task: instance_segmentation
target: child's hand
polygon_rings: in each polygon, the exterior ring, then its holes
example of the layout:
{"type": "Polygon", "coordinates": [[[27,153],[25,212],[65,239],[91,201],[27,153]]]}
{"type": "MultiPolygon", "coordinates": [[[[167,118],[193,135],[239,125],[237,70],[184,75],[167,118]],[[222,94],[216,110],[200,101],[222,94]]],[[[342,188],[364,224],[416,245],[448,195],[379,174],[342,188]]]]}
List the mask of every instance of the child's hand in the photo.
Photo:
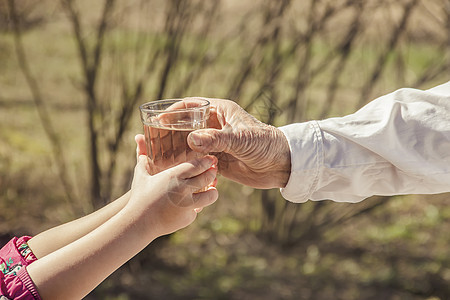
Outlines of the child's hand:
{"type": "Polygon", "coordinates": [[[179,165],[152,176],[146,171],[147,159],[145,155],[139,155],[137,164],[135,169],[131,192],[130,200],[128,205],[145,215],[146,224],[144,228],[149,230],[158,236],[168,234],[187,226],[195,220],[198,211],[205,207],[217,201],[218,193],[215,187],[211,186],[204,192],[197,193],[195,192],[209,185],[215,181],[217,170],[216,166],[217,162],[217,158],[209,155],[202,158],[193,160],[179,165]]]}
{"type": "Polygon", "coordinates": [[[137,144],[136,151],[137,158],[141,155],[147,155],[146,147],[145,142],[145,136],[142,134],[138,134],[135,136],[136,146],[137,144]]]}

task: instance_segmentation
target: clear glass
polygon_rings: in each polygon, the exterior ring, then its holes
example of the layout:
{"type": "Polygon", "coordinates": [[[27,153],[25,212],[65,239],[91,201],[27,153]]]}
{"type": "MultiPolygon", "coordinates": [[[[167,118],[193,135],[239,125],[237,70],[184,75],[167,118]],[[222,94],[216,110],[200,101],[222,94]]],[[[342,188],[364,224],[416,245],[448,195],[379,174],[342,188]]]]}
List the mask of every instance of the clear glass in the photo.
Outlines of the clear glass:
{"type": "Polygon", "coordinates": [[[146,144],[147,154],[149,161],[149,173],[153,175],[171,167],[195,158],[205,155],[191,150],[187,143],[187,137],[189,133],[197,129],[206,128],[210,110],[210,104],[208,100],[201,98],[188,98],[186,99],[170,99],[153,101],[140,105],[140,111],[141,119],[143,124],[146,144]]]}

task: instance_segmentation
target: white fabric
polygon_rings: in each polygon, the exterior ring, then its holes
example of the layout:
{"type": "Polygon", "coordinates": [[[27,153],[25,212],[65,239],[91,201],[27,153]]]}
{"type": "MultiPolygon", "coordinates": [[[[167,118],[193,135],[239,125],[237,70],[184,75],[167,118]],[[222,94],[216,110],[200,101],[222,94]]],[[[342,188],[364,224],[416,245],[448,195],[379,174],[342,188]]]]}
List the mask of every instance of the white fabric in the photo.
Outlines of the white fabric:
{"type": "Polygon", "coordinates": [[[425,91],[407,88],[401,89],[372,101],[354,114],[343,117],[288,125],[280,128],[288,139],[291,151],[291,174],[287,185],[281,192],[284,198],[293,202],[304,202],[308,200],[320,200],[329,199],[341,202],[357,202],[373,195],[427,194],[450,192],[450,82],[425,91]]]}

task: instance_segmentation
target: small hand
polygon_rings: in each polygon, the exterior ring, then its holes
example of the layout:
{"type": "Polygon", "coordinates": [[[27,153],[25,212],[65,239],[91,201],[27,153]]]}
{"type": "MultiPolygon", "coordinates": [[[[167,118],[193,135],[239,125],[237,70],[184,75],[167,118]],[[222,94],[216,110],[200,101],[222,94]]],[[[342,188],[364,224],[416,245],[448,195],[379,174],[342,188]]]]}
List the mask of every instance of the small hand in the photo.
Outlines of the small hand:
{"type": "Polygon", "coordinates": [[[217,163],[217,158],[213,156],[207,156],[184,163],[164,171],[152,176],[148,174],[146,167],[147,165],[147,159],[145,155],[140,155],[135,170],[131,191],[129,205],[149,215],[149,226],[153,226],[160,235],[168,234],[187,226],[195,220],[198,211],[216,201],[218,197],[218,192],[212,183],[216,181],[217,169],[215,166],[217,163]],[[208,186],[207,190],[203,192],[196,192],[199,190],[208,186]]]}

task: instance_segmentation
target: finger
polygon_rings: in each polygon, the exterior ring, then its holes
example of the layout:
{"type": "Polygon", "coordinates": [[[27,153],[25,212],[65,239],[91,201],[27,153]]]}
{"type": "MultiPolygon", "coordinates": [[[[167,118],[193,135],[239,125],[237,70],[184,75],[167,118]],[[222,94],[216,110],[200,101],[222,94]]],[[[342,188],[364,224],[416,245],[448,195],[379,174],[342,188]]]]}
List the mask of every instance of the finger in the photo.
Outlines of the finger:
{"type": "Polygon", "coordinates": [[[201,174],[191,178],[185,180],[187,186],[188,185],[192,190],[193,191],[198,191],[208,186],[212,183],[213,183],[217,175],[217,169],[211,168],[205,172],[201,174]]]}
{"type": "Polygon", "coordinates": [[[210,186],[215,187],[217,186],[218,181],[217,177],[216,177],[210,186]]]}
{"type": "Polygon", "coordinates": [[[188,136],[188,144],[191,149],[197,152],[205,153],[212,152],[231,152],[234,142],[235,138],[233,133],[229,128],[225,127],[226,128],[220,130],[214,129],[201,129],[191,132],[188,136]]]}
{"type": "Polygon", "coordinates": [[[194,205],[197,210],[201,209],[214,203],[218,198],[218,192],[216,188],[213,187],[209,187],[207,191],[193,194],[194,205]]]}
{"type": "Polygon", "coordinates": [[[143,134],[137,134],[135,137],[136,145],[137,143],[137,148],[136,150],[137,156],[142,155],[147,155],[145,140],[145,138],[143,134]]]}
{"type": "Polygon", "coordinates": [[[181,100],[183,101],[177,102],[175,103],[168,108],[168,110],[181,109],[183,109],[197,107],[208,105],[210,102],[208,98],[200,97],[186,97],[181,100]]]}
{"type": "Polygon", "coordinates": [[[165,109],[165,112],[158,115],[158,121],[161,126],[170,127],[173,125],[177,128],[183,128],[184,126],[188,126],[185,128],[192,128],[188,125],[192,122],[193,115],[190,109],[194,108],[198,108],[198,112],[202,117],[202,118],[206,117],[209,105],[209,101],[205,98],[195,97],[188,97],[190,98],[185,98],[180,101],[174,103],[165,109]],[[185,123],[185,125],[182,124],[185,123]]]}
{"type": "Polygon", "coordinates": [[[147,169],[147,157],[144,155],[139,155],[137,158],[137,163],[135,167],[135,174],[148,174],[147,169]]]}
{"type": "Polygon", "coordinates": [[[210,168],[213,169],[217,170],[216,171],[216,176],[213,181],[213,182],[208,185],[208,187],[216,187],[218,182],[217,175],[218,171],[219,173],[218,165],[214,165],[210,168]]]}
{"type": "Polygon", "coordinates": [[[135,168],[135,174],[142,173],[140,174],[151,175],[155,174],[155,172],[153,172],[153,169],[149,162],[148,157],[145,155],[139,155],[137,158],[137,164],[135,168]]]}
{"type": "Polygon", "coordinates": [[[206,156],[189,161],[178,165],[169,170],[175,172],[176,176],[182,179],[188,179],[199,175],[203,173],[209,169],[214,165],[218,163],[217,157],[210,155],[206,155],[206,156]]]}

